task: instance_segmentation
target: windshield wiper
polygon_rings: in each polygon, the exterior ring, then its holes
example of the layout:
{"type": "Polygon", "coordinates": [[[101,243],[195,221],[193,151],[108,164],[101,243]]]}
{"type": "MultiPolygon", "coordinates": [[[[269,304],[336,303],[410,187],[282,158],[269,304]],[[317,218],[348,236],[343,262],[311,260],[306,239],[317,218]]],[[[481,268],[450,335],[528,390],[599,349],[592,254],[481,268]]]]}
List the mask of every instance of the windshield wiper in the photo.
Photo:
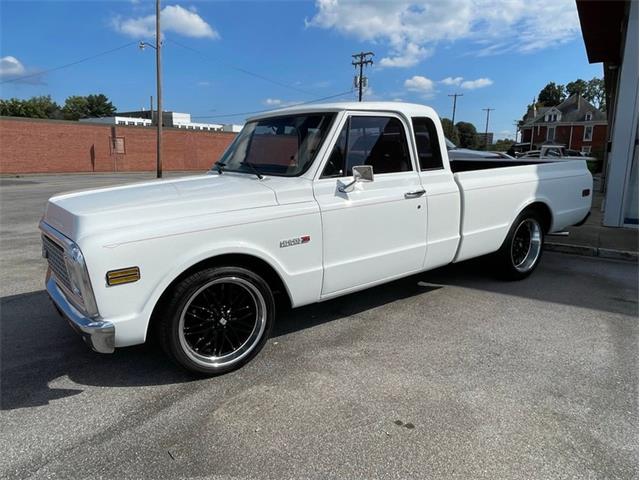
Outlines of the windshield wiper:
{"type": "Polygon", "coordinates": [[[213,165],[215,166],[218,173],[219,174],[221,175],[223,173],[223,169],[227,166],[226,165],[224,162],[218,161],[213,165]]]}
{"type": "Polygon", "coordinates": [[[239,164],[241,165],[245,165],[249,166],[259,179],[263,179],[263,176],[260,171],[256,168],[254,164],[248,161],[244,161],[239,164]]]}

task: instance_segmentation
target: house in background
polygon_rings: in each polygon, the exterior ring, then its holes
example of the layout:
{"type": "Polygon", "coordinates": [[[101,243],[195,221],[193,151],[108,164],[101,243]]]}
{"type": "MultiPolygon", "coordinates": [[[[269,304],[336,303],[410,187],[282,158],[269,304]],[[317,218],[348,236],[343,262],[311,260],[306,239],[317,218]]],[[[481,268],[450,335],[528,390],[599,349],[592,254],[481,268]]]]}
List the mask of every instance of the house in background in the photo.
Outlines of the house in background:
{"type": "Polygon", "coordinates": [[[639,47],[638,43],[639,31],[639,10],[638,1],[616,1],[576,0],[577,8],[588,59],[590,63],[602,63],[607,101],[607,111],[609,126],[607,137],[607,158],[605,163],[604,178],[605,191],[603,225],[615,227],[638,227],[638,133],[639,47]]]}
{"type": "Polygon", "coordinates": [[[573,94],[557,106],[536,108],[534,104],[524,116],[521,128],[521,143],[529,143],[532,149],[537,149],[542,145],[555,144],[564,146],[569,149],[578,150],[584,153],[602,158],[605,150],[607,133],[607,116],[579,95],[573,94]]]}

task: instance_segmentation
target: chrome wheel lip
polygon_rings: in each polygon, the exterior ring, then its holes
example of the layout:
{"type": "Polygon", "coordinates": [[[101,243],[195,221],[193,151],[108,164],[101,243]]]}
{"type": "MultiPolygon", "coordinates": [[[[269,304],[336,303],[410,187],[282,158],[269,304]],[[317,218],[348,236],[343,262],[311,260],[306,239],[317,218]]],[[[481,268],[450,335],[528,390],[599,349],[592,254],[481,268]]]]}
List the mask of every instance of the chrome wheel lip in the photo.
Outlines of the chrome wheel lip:
{"type": "Polygon", "coordinates": [[[539,222],[532,218],[527,218],[520,222],[514,233],[511,243],[511,260],[514,267],[519,273],[525,273],[531,270],[535,265],[540,255],[542,248],[542,230],[539,222]],[[515,243],[519,233],[524,228],[529,229],[529,239],[528,250],[524,257],[520,262],[516,263],[514,252],[515,243]]]}
{"type": "Polygon", "coordinates": [[[250,354],[260,341],[266,328],[267,320],[267,309],[266,302],[262,294],[256,286],[243,278],[235,276],[226,276],[209,281],[190,296],[182,310],[179,321],[178,328],[179,343],[183,351],[190,360],[201,366],[211,368],[219,368],[228,366],[238,362],[250,354]],[[208,356],[200,354],[191,347],[186,339],[184,331],[185,323],[185,316],[189,308],[195,299],[205,290],[215,285],[225,283],[233,284],[244,288],[250,295],[253,300],[256,311],[256,318],[253,330],[245,342],[236,349],[231,352],[221,356],[208,356]]]}

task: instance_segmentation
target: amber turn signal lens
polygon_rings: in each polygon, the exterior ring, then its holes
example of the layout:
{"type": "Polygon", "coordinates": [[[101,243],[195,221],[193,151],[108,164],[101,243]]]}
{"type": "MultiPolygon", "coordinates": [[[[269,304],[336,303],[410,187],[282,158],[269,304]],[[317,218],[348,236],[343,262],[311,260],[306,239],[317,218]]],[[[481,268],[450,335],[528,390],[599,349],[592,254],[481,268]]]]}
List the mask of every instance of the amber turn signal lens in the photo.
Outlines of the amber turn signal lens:
{"type": "Polygon", "coordinates": [[[140,271],[139,267],[129,267],[121,269],[114,270],[107,272],[106,277],[107,285],[112,286],[129,283],[135,282],[140,279],[140,271]]]}

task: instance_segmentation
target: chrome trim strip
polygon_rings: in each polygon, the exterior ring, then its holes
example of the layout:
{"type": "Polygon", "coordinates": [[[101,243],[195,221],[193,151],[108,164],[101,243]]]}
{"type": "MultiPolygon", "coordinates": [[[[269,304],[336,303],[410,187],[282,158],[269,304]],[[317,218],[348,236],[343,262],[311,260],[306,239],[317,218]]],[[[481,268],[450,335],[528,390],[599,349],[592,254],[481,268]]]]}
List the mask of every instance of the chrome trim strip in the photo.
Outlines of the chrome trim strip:
{"type": "MultiPolygon", "coordinates": [[[[93,318],[99,318],[99,312],[85,261],[82,253],[76,243],[49,225],[42,219],[39,224],[39,228],[45,236],[62,247],[64,251],[63,258],[67,259],[70,251],[75,248],[80,252],[81,260],[80,264],[83,271],[82,279],[81,296],[76,295],[63,284],[59,285],[68,297],[73,302],[75,307],[81,309],[93,318]]],[[[68,265],[66,265],[69,279],[73,273],[69,271],[68,265]]]]}
{"type": "Polygon", "coordinates": [[[49,269],[47,272],[46,283],[46,290],[57,309],[68,321],[73,328],[80,334],[85,342],[95,351],[101,353],[113,353],[115,349],[115,328],[112,322],[102,320],[99,316],[92,318],[86,317],[75,308],[66,297],[57,284],[49,269]]]}
{"type": "Polygon", "coordinates": [[[73,242],[57,230],[50,226],[42,219],[39,224],[39,229],[50,237],[59,244],[66,250],[70,249],[75,244],[73,242]]]}

